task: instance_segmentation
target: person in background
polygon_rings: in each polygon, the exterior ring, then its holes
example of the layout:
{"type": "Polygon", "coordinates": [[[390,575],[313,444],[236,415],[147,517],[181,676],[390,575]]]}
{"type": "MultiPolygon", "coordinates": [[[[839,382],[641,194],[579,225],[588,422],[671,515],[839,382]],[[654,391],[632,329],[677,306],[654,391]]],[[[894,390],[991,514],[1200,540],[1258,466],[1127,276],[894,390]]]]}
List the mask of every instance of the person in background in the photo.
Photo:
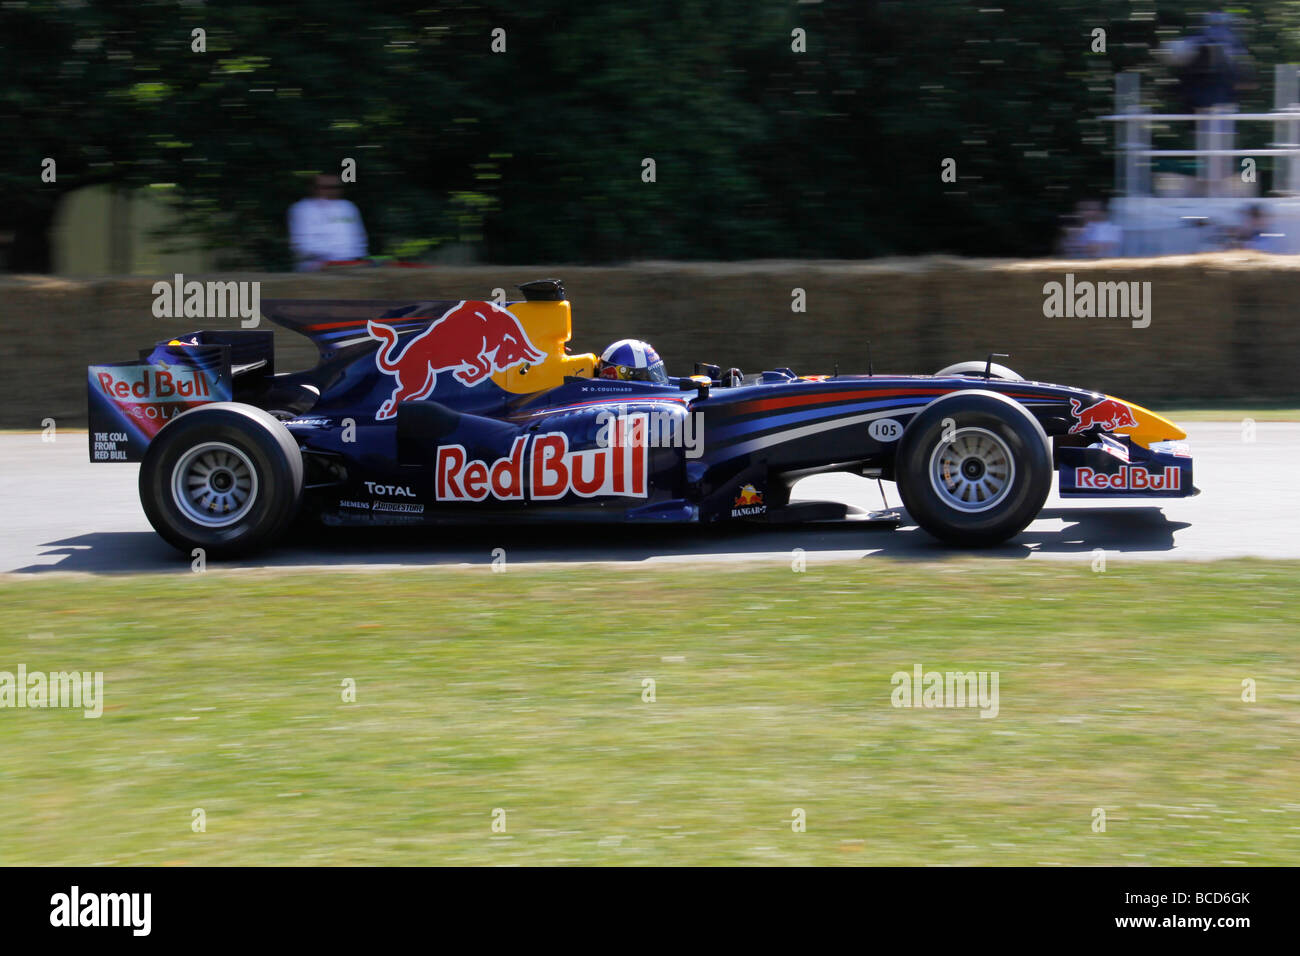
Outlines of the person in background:
{"type": "Polygon", "coordinates": [[[1261,204],[1252,204],[1245,209],[1244,221],[1239,234],[1242,248],[1279,255],[1286,251],[1283,242],[1285,235],[1271,230],[1267,212],[1261,204]]]}
{"type": "MultiPolygon", "coordinates": [[[[1251,84],[1254,66],[1248,51],[1238,34],[1236,17],[1226,12],[1204,14],[1204,24],[1189,36],[1164,45],[1159,52],[1172,64],[1179,82],[1178,93],[1184,110],[1206,115],[1195,123],[1197,150],[1230,149],[1235,135],[1235,122],[1222,116],[1236,111],[1240,90],[1251,84]]],[[[1209,188],[1209,195],[1216,195],[1232,172],[1234,156],[1205,156],[1201,177],[1209,188]]]]}
{"type": "Polygon", "coordinates": [[[1106,258],[1120,255],[1123,233],[1120,227],[1110,222],[1102,203],[1092,200],[1079,203],[1079,216],[1084,225],[1075,238],[1078,254],[1087,258],[1106,258]]]}
{"type": "Polygon", "coordinates": [[[331,261],[362,259],[368,255],[368,240],[359,211],[353,203],[341,197],[342,186],[338,176],[321,174],[316,177],[313,196],[298,201],[289,209],[288,220],[291,249],[295,258],[297,271],[316,271],[331,261]]]}
{"type": "Polygon", "coordinates": [[[1075,259],[1084,256],[1080,240],[1084,225],[1077,207],[1073,212],[1060,215],[1059,220],[1060,230],[1057,241],[1056,254],[1063,258],[1075,259]]]}

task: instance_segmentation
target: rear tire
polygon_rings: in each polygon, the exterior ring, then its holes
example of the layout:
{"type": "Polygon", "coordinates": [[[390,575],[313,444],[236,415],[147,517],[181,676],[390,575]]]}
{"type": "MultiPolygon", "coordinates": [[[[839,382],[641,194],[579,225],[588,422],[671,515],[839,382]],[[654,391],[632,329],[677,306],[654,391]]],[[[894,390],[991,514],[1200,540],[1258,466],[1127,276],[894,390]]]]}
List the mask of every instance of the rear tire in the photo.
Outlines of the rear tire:
{"type": "Polygon", "coordinates": [[[303,481],[303,464],[300,449],[285,427],[265,410],[239,403],[223,402],[204,405],[185,413],[166,425],[151,442],[139,470],[139,489],[142,506],[153,528],[169,543],[186,553],[201,547],[209,557],[232,557],[269,545],[284,531],[298,513],[303,481]]]}
{"type": "Polygon", "coordinates": [[[952,393],[931,403],[910,422],[899,443],[895,464],[895,477],[904,506],[920,527],[939,539],[964,546],[985,546],[999,543],[1021,532],[1039,513],[1050,491],[1053,473],[1050,445],[1042,426],[1024,406],[994,391],[971,390],[952,393]]]}

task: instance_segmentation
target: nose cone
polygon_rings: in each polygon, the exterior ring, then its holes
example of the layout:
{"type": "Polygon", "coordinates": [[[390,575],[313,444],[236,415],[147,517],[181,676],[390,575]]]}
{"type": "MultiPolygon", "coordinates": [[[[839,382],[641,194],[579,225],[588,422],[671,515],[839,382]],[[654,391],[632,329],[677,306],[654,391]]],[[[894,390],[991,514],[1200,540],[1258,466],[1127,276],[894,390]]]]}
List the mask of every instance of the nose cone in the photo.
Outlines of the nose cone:
{"type": "Polygon", "coordinates": [[[1119,434],[1125,434],[1144,447],[1149,447],[1154,442],[1170,440],[1181,440],[1186,438],[1186,432],[1167,419],[1137,404],[1111,396],[1107,396],[1129,408],[1137,425],[1118,427],[1114,431],[1119,434]]]}

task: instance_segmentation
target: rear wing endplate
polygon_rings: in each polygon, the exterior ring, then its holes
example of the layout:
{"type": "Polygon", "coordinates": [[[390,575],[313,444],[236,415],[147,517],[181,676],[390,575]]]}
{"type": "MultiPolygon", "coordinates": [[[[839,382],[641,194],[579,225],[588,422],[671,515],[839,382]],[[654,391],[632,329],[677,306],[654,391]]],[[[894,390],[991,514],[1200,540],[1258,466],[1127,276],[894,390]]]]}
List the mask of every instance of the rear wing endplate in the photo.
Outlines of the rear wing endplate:
{"type": "Polygon", "coordinates": [[[233,399],[235,380],[262,379],[274,374],[273,337],[271,331],[195,331],[140,351],[139,361],[89,366],[87,372],[89,458],[91,462],[141,462],[150,441],[166,423],[189,409],[208,403],[233,399]]]}

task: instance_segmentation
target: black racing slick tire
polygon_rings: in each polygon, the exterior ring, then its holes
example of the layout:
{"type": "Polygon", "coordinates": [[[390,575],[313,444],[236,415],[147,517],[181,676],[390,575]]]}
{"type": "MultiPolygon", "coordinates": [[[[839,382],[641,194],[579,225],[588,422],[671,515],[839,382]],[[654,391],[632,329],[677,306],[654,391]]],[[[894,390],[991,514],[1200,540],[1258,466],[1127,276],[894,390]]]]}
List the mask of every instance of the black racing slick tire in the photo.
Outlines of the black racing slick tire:
{"type": "Polygon", "coordinates": [[[233,557],[270,545],[292,521],[298,512],[303,482],[303,463],[300,449],[286,428],[265,410],[241,403],[221,402],[204,405],[180,415],[161,430],[148,447],[139,472],[139,492],[144,511],[155,531],[172,545],[188,554],[200,547],[208,557],[233,557]]]}
{"type": "Polygon", "coordinates": [[[938,539],[963,546],[987,546],[1001,543],[1022,531],[1039,513],[1051,489],[1053,470],[1050,443],[1041,425],[1023,405],[994,391],[970,390],[951,393],[931,403],[907,425],[896,453],[894,474],[903,504],[917,525],[938,539]]]}

